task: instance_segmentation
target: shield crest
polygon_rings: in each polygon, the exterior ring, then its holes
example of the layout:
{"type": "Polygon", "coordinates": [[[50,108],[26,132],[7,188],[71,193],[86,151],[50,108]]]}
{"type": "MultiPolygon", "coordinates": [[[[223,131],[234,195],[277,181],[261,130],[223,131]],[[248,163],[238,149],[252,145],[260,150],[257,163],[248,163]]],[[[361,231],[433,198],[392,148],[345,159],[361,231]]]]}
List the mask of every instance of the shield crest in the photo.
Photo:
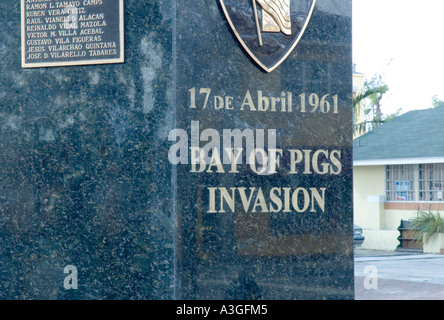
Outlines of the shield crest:
{"type": "Polygon", "coordinates": [[[303,35],[312,15],[317,0],[220,0],[222,8],[228,22],[237,38],[245,50],[256,63],[266,71],[270,72],[277,68],[289,55],[297,45],[303,35]]]}

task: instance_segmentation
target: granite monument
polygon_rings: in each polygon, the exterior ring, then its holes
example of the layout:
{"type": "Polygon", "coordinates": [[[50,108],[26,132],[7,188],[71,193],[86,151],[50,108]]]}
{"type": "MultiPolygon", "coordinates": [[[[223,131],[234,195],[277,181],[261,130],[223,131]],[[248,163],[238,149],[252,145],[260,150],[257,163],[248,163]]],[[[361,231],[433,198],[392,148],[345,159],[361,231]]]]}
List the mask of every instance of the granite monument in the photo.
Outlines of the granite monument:
{"type": "Polygon", "coordinates": [[[353,299],[353,286],[351,0],[240,0],[236,1],[104,0],[2,0],[0,10],[0,299],[110,299],[171,300],[234,299],[254,300],[329,299],[353,299]]]}

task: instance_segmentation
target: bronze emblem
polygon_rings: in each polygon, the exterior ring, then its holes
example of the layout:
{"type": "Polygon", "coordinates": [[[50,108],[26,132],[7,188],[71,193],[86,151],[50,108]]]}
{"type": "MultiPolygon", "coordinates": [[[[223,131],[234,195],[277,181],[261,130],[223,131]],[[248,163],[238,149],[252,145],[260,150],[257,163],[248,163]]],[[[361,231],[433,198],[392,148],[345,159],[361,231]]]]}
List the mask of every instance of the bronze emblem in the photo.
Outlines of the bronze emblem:
{"type": "Polygon", "coordinates": [[[253,60],[266,71],[270,72],[277,68],[288,56],[296,46],[300,40],[308,24],[314,9],[316,0],[240,0],[236,1],[230,0],[220,0],[224,13],[236,37],[253,60]]]}

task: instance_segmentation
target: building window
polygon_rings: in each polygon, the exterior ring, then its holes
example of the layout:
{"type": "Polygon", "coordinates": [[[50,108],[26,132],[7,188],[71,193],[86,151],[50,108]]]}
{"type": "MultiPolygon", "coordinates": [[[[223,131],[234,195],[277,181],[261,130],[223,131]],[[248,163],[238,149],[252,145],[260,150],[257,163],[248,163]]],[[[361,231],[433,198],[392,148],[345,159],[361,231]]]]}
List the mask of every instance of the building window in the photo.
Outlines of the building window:
{"type": "Polygon", "coordinates": [[[414,165],[390,165],[386,167],[386,201],[415,201],[414,165]]]}
{"type": "Polygon", "coordinates": [[[443,201],[444,172],[444,164],[423,164],[419,166],[419,201],[443,201]]]}

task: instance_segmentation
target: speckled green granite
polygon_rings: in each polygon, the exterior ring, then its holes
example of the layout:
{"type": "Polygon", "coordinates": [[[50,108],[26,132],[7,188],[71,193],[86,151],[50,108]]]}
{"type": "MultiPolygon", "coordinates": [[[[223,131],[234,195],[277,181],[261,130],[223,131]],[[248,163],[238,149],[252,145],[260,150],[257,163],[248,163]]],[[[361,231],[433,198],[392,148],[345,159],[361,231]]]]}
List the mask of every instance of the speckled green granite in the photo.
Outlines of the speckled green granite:
{"type": "Polygon", "coordinates": [[[353,299],[351,103],[351,1],[318,0],[311,20],[300,43],[282,65],[269,74],[261,70],[239,45],[229,26],[218,1],[125,0],[125,63],[119,64],[22,69],[21,65],[20,1],[1,0],[0,8],[0,299],[353,299]],[[193,121],[199,121],[199,130],[214,129],[221,133],[226,129],[276,130],[277,146],[284,154],[279,172],[268,176],[255,174],[244,164],[237,173],[191,172],[190,165],[169,163],[168,152],[173,143],[168,137],[172,129],[182,129],[190,135],[193,121]],[[325,208],[300,212],[267,212],[261,203],[246,209],[239,197],[232,211],[227,203],[223,213],[218,199],[216,212],[211,212],[211,188],[263,189],[265,194],[273,187],[281,188],[326,188],[325,208]],[[330,174],[290,174],[289,150],[327,150],[340,152],[341,170],[333,165],[330,174]],[[256,101],[259,91],[268,97],[293,96],[294,112],[265,112],[240,110],[248,91],[256,101]],[[302,93],[309,94],[339,96],[338,113],[299,112],[302,93]],[[78,271],[78,289],[66,289],[64,267],[74,265],[78,271]],[[233,108],[215,108],[216,97],[232,97],[233,108]],[[207,108],[203,110],[201,88],[211,89],[207,108]],[[197,108],[189,108],[192,87],[197,91],[197,108]]]}

